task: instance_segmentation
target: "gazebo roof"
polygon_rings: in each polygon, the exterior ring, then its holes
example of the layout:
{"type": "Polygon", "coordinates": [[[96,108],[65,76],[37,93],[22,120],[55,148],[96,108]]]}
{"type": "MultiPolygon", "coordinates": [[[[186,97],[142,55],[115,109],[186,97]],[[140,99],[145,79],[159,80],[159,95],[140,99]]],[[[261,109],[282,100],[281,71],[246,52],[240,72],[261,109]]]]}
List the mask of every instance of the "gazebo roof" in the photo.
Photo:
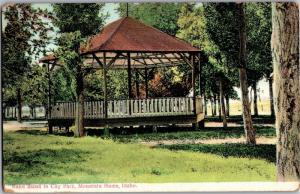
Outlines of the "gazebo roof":
{"type": "MultiPolygon", "coordinates": [[[[174,66],[186,63],[189,63],[190,59],[189,59],[191,52],[196,56],[196,60],[200,60],[199,56],[200,50],[194,47],[188,43],[173,36],[167,34],[153,27],[149,26],[129,17],[124,17],[105,26],[100,33],[89,38],[85,46],[81,46],[80,51],[82,55],[84,55],[85,59],[84,64],[91,65],[96,68],[99,68],[99,62],[109,64],[109,67],[115,69],[126,69],[128,61],[128,53],[130,53],[131,68],[142,68],[163,67],[174,66]]],[[[53,55],[49,55],[40,59],[40,62],[46,62],[55,61],[56,59],[53,55]]]]}
{"type": "Polygon", "coordinates": [[[116,51],[139,52],[198,52],[200,50],[183,41],[173,36],[171,36],[153,27],[144,24],[132,18],[128,17],[124,17],[111,23],[104,27],[102,31],[98,34],[92,37],[89,41],[86,48],[81,50],[83,54],[84,53],[91,53],[99,51],[116,51]]]}

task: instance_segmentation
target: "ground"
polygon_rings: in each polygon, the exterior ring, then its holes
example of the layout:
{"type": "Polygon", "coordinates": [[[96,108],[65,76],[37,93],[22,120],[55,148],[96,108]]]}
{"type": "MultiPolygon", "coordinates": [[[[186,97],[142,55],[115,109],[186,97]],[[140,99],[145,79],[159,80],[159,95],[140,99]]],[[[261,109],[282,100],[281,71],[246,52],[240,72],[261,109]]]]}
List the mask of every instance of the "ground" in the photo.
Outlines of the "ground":
{"type": "Polygon", "coordinates": [[[166,129],[159,129],[157,133],[142,133],[138,131],[132,134],[122,135],[116,132],[107,137],[88,131],[88,137],[76,138],[59,133],[52,135],[46,133],[43,122],[17,124],[13,122],[4,122],[4,180],[5,184],[36,183],[83,183],[116,182],[180,182],[261,181],[275,181],[275,147],[274,143],[275,131],[272,126],[260,124],[256,126],[261,145],[251,146],[243,144],[243,130],[239,123],[230,123],[230,127],[226,130],[219,127],[219,123],[207,122],[207,128],[200,131],[194,131],[180,128],[167,133],[166,129]],[[222,140],[230,142],[225,144],[222,140]]]}

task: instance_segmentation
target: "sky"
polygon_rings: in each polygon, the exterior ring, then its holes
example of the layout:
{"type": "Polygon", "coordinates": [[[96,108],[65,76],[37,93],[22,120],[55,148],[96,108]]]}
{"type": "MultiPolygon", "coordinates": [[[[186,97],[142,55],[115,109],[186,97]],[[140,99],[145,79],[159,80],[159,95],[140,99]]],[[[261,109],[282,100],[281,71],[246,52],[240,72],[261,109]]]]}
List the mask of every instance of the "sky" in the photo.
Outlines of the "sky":
{"type": "MultiPolygon", "coordinates": [[[[105,22],[105,24],[111,23],[111,22],[116,20],[120,18],[120,17],[116,10],[118,7],[118,3],[105,3],[104,9],[104,13],[108,13],[110,15],[109,16],[105,22]]],[[[268,82],[264,79],[263,78],[257,85],[258,97],[259,99],[257,100],[264,100],[269,99],[269,89],[268,82]]],[[[53,10],[50,3],[33,3],[33,6],[37,8],[46,9],[49,11],[53,10]]],[[[236,87],[234,88],[240,99],[241,95],[241,92],[239,88],[236,87]]],[[[5,17],[2,17],[2,28],[3,30],[6,24],[6,22],[3,18],[5,17]]],[[[52,49],[56,48],[54,44],[50,44],[49,43],[48,48],[52,49]]]]}

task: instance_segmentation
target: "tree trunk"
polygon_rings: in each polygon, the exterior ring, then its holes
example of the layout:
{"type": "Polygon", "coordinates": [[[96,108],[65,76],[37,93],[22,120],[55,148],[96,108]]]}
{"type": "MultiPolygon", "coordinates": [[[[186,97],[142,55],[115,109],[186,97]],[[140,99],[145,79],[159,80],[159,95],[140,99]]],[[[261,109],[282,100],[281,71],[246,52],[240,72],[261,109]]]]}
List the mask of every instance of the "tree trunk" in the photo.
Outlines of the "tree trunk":
{"type": "Polygon", "coordinates": [[[276,118],[276,127],[278,139],[277,146],[277,175],[279,181],[299,181],[300,177],[300,140],[299,136],[300,132],[300,78],[299,55],[299,15],[297,3],[287,2],[289,3],[272,3],[272,45],[274,72],[274,86],[276,118]]]}
{"type": "Polygon", "coordinates": [[[253,101],[254,111],[254,116],[258,116],[258,112],[257,99],[257,84],[255,84],[257,83],[253,84],[253,89],[254,97],[253,101]]]}
{"type": "Polygon", "coordinates": [[[275,116],[274,104],[273,95],[273,86],[272,88],[273,82],[273,78],[269,78],[268,83],[269,81],[269,89],[270,103],[270,107],[271,117],[274,118],[275,116]]]}
{"type": "Polygon", "coordinates": [[[230,104],[229,100],[230,100],[228,95],[226,95],[226,116],[229,117],[230,115],[230,104]]]}
{"type": "Polygon", "coordinates": [[[221,99],[219,94],[218,97],[218,101],[217,99],[218,103],[218,114],[220,121],[222,119],[222,115],[221,106],[221,99]]]}
{"type": "Polygon", "coordinates": [[[36,106],[34,104],[33,109],[33,119],[36,119],[36,106]]]}
{"type": "Polygon", "coordinates": [[[205,93],[203,93],[204,103],[204,107],[205,117],[207,114],[207,101],[205,93]]]}
{"type": "Polygon", "coordinates": [[[44,106],[45,118],[46,120],[48,117],[48,105],[44,105],[43,108],[44,106]]]}
{"type": "Polygon", "coordinates": [[[239,58],[238,56],[239,62],[239,74],[241,93],[243,116],[244,127],[246,139],[247,144],[255,145],[256,143],[255,134],[255,130],[253,126],[249,101],[248,92],[248,87],[246,69],[246,38],[245,20],[243,3],[239,3],[237,4],[239,15],[239,39],[240,43],[239,58]]]}
{"type": "Polygon", "coordinates": [[[30,106],[30,119],[33,119],[34,115],[33,108],[34,107],[30,106]]]}
{"type": "Polygon", "coordinates": [[[21,94],[21,89],[19,88],[17,88],[17,109],[18,107],[17,116],[17,121],[20,122],[21,122],[22,118],[22,109],[21,94]]]}
{"type": "Polygon", "coordinates": [[[83,82],[83,76],[80,65],[78,68],[77,66],[76,84],[77,82],[76,91],[77,96],[76,103],[76,114],[75,123],[76,129],[74,133],[75,136],[80,137],[84,135],[84,105],[83,82]]]}
{"type": "Polygon", "coordinates": [[[214,115],[214,103],[213,99],[210,99],[211,107],[211,113],[213,117],[214,115]]]}
{"type": "Polygon", "coordinates": [[[223,86],[223,82],[222,79],[219,83],[220,97],[221,112],[223,121],[223,128],[227,128],[227,124],[226,115],[225,108],[224,95],[223,86]]]}
{"type": "Polygon", "coordinates": [[[217,112],[216,114],[217,110],[217,104],[216,95],[214,95],[214,100],[213,98],[214,102],[214,116],[216,116],[217,112]]]}

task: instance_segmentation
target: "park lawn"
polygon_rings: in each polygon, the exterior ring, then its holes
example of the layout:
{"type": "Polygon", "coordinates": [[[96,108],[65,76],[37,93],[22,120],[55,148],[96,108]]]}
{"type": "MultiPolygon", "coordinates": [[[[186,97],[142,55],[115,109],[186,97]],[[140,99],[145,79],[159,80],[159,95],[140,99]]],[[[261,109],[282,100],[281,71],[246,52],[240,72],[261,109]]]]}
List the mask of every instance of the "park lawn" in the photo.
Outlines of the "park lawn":
{"type": "Polygon", "coordinates": [[[43,132],[33,130],[26,132],[5,132],[3,146],[4,164],[4,184],[11,184],[57,183],[75,183],[126,182],[164,183],[169,182],[200,182],[241,181],[275,181],[275,163],[262,159],[231,157],[223,157],[216,154],[186,151],[176,151],[160,148],[151,148],[135,143],[119,143],[108,139],[104,139],[97,137],[91,137],[77,138],[55,135],[49,135],[43,132]]]}

